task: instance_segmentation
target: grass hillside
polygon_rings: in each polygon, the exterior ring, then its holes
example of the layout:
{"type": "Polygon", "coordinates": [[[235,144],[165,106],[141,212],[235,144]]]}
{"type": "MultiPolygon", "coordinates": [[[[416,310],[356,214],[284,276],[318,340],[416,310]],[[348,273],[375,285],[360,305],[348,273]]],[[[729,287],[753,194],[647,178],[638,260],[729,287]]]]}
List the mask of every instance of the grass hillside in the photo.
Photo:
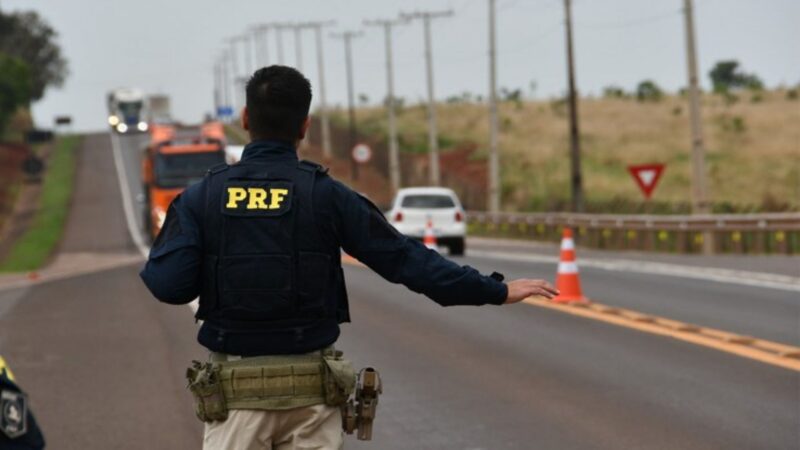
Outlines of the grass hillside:
{"type": "MultiPolygon", "coordinates": [[[[800,102],[782,89],[760,93],[740,92],[737,100],[706,94],[703,99],[703,114],[710,196],[716,211],[779,210],[800,209],[800,102]]],[[[585,187],[588,203],[598,209],[608,209],[610,205],[621,205],[619,213],[641,204],[641,195],[626,169],[629,164],[661,162],[668,166],[652,199],[662,207],[658,210],[686,211],[690,197],[690,136],[687,102],[682,96],[668,96],[657,102],[642,102],[625,98],[581,99],[579,110],[585,187]]],[[[566,105],[562,100],[547,101],[503,102],[500,107],[501,149],[504,209],[512,210],[562,209],[567,204],[569,167],[566,105]]],[[[437,106],[442,151],[477,144],[473,160],[485,159],[488,136],[487,107],[478,103],[445,103],[437,106]]],[[[404,152],[425,152],[427,147],[427,118],[424,104],[404,107],[399,113],[400,146],[404,152]]],[[[386,135],[385,109],[376,107],[358,109],[359,132],[381,139],[386,135]]],[[[346,116],[340,111],[335,120],[342,124],[346,116]]]]}

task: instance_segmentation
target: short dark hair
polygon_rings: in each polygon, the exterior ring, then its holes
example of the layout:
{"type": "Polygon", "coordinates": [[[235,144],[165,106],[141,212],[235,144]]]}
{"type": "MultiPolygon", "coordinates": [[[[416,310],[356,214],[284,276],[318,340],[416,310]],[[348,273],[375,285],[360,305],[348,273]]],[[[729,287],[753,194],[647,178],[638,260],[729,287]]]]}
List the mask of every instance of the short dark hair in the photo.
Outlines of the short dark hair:
{"type": "Polygon", "coordinates": [[[303,124],[309,112],[312,95],[310,81],[297,70],[290,67],[278,65],[272,65],[257,70],[248,81],[246,88],[246,103],[248,112],[250,133],[253,139],[279,139],[293,141],[298,139],[303,124]]]}

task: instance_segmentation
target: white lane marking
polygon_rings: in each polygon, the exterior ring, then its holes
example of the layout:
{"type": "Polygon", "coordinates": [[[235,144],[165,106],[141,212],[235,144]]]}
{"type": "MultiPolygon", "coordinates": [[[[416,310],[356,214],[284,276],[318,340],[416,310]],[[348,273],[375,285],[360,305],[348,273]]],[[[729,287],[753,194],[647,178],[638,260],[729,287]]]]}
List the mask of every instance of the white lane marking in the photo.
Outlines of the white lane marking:
{"type": "MultiPolygon", "coordinates": [[[[135,212],[133,205],[133,196],[130,187],[129,181],[124,167],[124,163],[121,151],[121,145],[119,141],[119,136],[115,133],[111,132],[111,138],[113,154],[123,203],[123,207],[126,218],[127,228],[132,239],[137,248],[144,258],[148,258],[150,248],[145,243],[136,223],[135,212]]],[[[195,314],[198,308],[198,298],[187,304],[195,314]]]]}
{"type": "Polygon", "coordinates": [[[123,207],[129,233],[135,245],[144,258],[147,258],[149,254],[149,248],[145,243],[143,238],[138,229],[135,217],[132,195],[128,178],[124,167],[124,163],[120,147],[119,136],[115,133],[111,132],[111,141],[115,165],[122,198],[123,207]]]}
{"type": "MultiPolygon", "coordinates": [[[[669,276],[719,282],[724,283],[783,290],[794,292],[800,292],[800,278],[789,276],[768,273],[682,265],[666,263],[620,259],[610,259],[580,258],[579,263],[581,267],[590,267],[619,272],[631,272],[644,274],[669,276]]],[[[558,263],[559,258],[541,255],[477,250],[468,250],[467,255],[471,256],[491,259],[521,262],[558,263]]]]}

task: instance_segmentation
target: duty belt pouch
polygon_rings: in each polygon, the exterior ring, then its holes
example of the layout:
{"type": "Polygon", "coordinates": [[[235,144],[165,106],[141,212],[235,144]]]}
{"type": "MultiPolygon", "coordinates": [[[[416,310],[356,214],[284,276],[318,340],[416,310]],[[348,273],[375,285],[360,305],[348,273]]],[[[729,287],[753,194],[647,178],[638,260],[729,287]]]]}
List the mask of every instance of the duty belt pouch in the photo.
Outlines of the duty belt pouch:
{"type": "Polygon", "coordinates": [[[354,392],[356,381],[356,373],[351,362],[343,358],[342,352],[338,351],[323,354],[324,368],[324,386],[326,405],[331,406],[343,406],[354,392]]]}
{"type": "Polygon", "coordinates": [[[222,421],[226,420],[228,415],[228,410],[224,394],[220,376],[220,365],[215,363],[202,363],[198,361],[192,361],[192,366],[188,369],[186,374],[188,382],[188,387],[194,397],[196,405],[196,415],[202,422],[222,421]]]}

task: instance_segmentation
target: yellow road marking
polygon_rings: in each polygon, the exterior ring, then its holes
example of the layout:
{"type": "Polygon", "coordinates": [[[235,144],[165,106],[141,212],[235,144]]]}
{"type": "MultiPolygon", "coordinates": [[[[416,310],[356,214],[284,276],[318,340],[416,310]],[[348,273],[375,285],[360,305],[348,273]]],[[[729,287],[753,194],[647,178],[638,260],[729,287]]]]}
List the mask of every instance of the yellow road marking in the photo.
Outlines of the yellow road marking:
{"type": "MultiPolygon", "coordinates": [[[[672,338],[784,368],[800,372],[800,348],[779,343],[682,322],[625,309],[592,302],[583,304],[575,303],[554,303],[546,299],[533,297],[523,300],[525,304],[549,309],[640,331],[672,338]]],[[[344,253],[341,260],[345,264],[364,267],[362,263],[344,253]]]]}
{"type": "Polygon", "coordinates": [[[683,341],[800,372],[800,348],[778,343],[730,333],[720,330],[698,326],[656,316],[640,314],[634,311],[609,307],[598,303],[580,304],[557,304],[543,298],[529,298],[522,301],[526,304],[545,308],[604,322],[653,334],[670,337],[683,341]]]}

